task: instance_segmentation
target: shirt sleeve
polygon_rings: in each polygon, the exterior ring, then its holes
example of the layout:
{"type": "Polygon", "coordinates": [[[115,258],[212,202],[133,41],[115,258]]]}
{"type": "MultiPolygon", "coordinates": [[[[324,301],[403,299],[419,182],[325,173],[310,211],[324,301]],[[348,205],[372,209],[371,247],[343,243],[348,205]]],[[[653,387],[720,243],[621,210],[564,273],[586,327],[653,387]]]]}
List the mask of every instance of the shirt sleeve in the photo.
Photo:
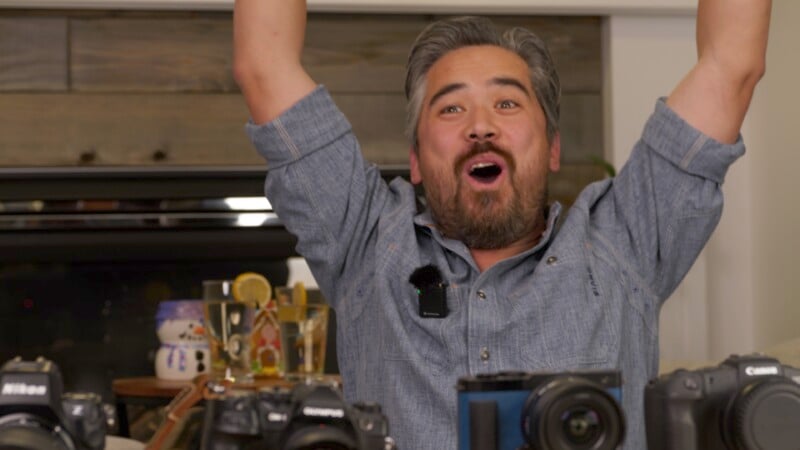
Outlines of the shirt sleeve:
{"type": "Polygon", "coordinates": [[[657,102],[655,111],[645,126],[642,137],[643,143],[668,161],[690,174],[721,184],[730,165],[745,153],[745,148],[740,135],[734,144],[723,144],[704,134],[694,128],[669,108],[663,98],[657,102]]]}
{"type": "Polygon", "coordinates": [[[335,104],[324,86],[317,86],[314,91],[301,99],[289,109],[271,122],[259,126],[250,121],[246,125],[246,132],[258,152],[265,158],[269,169],[277,169],[300,159],[314,152],[331,146],[334,142],[351,133],[351,125],[335,104]]]}
{"type": "Polygon", "coordinates": [[[659,99],[654,112],[645,125],[641,139],[636,143],[629,159],[614,179],[591,187],[581,207],[590,215],[593,227],[609,244],[621,262],[636,272],[662,301],[668,297],[687,273],[718,223],[722,212],[723,198],[721,187],[729,166],[745,152],[741,136],[732,144],[721,143],[695,129],[669,108],[664,99],[659,99]]]}
{"type": "MultiPolygon", "coordinates": [[[[401,196],[384,182],[377,167],[365,161],[350,125],[324,87],[320,86],[271,122],[258,126],[251,122],[246,125],[246,131],[257,150],[267,161],[265,193],[283,224],[298,239],[297,250],[308,262],[314,276],[326,298],[337,308],[337,293],[339,281],[348,279],[349,272],[368,265],[375,234],[380,219],[387,209],[403,203],[401,196]]],[[[413,191],[409,191],[404,197],[413,198],[413,191]]]]}

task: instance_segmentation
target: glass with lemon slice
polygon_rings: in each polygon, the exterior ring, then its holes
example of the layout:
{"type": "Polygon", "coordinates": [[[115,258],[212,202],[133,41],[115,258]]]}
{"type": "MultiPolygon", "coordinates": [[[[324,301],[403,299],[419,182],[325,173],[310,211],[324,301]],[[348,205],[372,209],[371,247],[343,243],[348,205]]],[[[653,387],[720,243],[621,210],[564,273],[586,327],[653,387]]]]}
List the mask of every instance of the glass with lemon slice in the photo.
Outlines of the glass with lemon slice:
{"type": "Polygon", "coordinates": [[[203,282],[204,312],[207,324],[206,332],[210,347],[210,358],[211,374],[214,379],[226,379],[236,382],[252,382],[255,376],[277,376],[280,359],[280,340],[278,334],[279,330],[274,302],[270,302],[272,295],[272,288],[267,279],[260,274],[252,272],[244,272],[232,280],[208,280],[203,282]]]}

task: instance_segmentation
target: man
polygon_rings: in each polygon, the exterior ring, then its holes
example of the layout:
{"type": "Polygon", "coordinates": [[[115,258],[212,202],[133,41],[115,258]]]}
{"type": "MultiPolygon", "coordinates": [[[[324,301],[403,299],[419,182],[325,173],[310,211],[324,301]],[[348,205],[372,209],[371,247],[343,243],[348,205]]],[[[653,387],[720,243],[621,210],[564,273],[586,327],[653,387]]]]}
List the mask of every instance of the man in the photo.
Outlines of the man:
{"type": "Polygon", "coordinates": [[[644,449],[643,386],[658,373],[657,312],[686,273],[719,220],[722,203],[720,186],[728,166],[745,151],[738,134],[755,86],[764,71],[770,0],[701,0],[698,11],[698,62],[665,100],[660,100],[629,160],[616,178],[592,184],[578,197],[567,218],[559,218],[560,205],[546,206],[546,174],[559,168],[558,100],[560,87],[550,58],[540,39],[520,29],[498,36],[484,19],[465,18],[436,23],[424,31],[412,48],[407,75],[411,181],[424,184],[427,209],[417,212],[412,186],[401,180],[383,184],[377,169],[363,161],[355,136],[323,87],[317,86],[299,64],[305,25],[304,0],[237,0],[234,13],[235,71],[252,116],[247,132],[268,163],[266,192],[286,226],[299,237],[298,251],[307,259],[320,286],[337,311],[340,364],[347,399],[379,402],[388,416],[392,434],[402,449],[452,449],[456,447],[456,381],[459,376],[504,370],[620,369],[624,379],[623,404],[629,425],[624,448],[644,449]],[[445,282],[446,310],[422,311],[412,275],[426,265],[445,282]]]}

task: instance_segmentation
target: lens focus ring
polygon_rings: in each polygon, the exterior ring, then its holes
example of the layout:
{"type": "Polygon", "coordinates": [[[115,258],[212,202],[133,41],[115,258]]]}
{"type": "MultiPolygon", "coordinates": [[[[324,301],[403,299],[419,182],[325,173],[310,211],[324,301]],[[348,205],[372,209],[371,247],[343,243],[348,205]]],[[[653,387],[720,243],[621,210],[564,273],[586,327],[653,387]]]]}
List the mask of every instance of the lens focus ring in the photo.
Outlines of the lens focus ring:
{"type": "Polygon", "coordinates": [[[523,431],[528,444],[534,449],[549,450],[568,448],[572,449],[611,450],[617,448],[624,435],[624,419],[620,407],[611,395],[600,385],[584,378],[573,376],[566,376],[553,379],[529,395],[523,413],[523,431]]]}
{"type": "Polygon", "coordinates": [[[800,416],[800,385],[782,377],[765,377],[742,388],[732,400],[726,414],[725,426],[723,430],[723,439],[727,441],[732,448],[762,448],[774,450],[795,450],[800,439],[800,430],[797,426],[797,421],[800,416]]]}

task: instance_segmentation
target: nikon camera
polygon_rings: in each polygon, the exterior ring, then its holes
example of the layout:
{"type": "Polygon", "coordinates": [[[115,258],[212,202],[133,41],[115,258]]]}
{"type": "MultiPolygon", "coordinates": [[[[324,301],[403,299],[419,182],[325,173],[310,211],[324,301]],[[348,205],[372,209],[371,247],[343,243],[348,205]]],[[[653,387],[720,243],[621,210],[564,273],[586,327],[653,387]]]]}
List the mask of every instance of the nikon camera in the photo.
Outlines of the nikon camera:
{"type": "Polygon", "coordinates": [[[619,371],[587,371],[582,372],[548,373],[504,372],[460,378],[458,382],[458,430],[459,450],[564,450],[568,449],[609,450],[617,448],[625,435],[625,421],[621,406],[621,377],[619,371]]]}
{"type": "Polygon", "coordinates": [[[338,388],[329,383],[297,384],[293,389],[277,388],[258,391],[231,390],[227,393],[222,386],[212,387],[219,397],[207,401],[203,429],[202,450],[235,450],[239,449],[270,450],[395,450],[394,442],[388,435],[388,423],[378,404],[356,403],[351,406],[345,403],[338,388]]]}
{"type": "Polygon", "coordinates": [[[718,366],[691,371],[680,369],[651,381],[645,388],[645,413],[648,449],[653,450],[749,450],[753,449],[796,450],[800,447],[800,369],[783,365],[776,359],[756,354],[743,356],[732,355],[718,366]]]}
{"type": "Polygon", "coordinates": [[[59,369],[53,362],[40,357],[33,361],[24,361],[19,356],[5,363],[0,371],[0,448],[14,450],[100,450],[105,447],[106,425],[106,415],[103,409],[100,396],[93,393],[63,393],[63,383],[59,369]]]}

